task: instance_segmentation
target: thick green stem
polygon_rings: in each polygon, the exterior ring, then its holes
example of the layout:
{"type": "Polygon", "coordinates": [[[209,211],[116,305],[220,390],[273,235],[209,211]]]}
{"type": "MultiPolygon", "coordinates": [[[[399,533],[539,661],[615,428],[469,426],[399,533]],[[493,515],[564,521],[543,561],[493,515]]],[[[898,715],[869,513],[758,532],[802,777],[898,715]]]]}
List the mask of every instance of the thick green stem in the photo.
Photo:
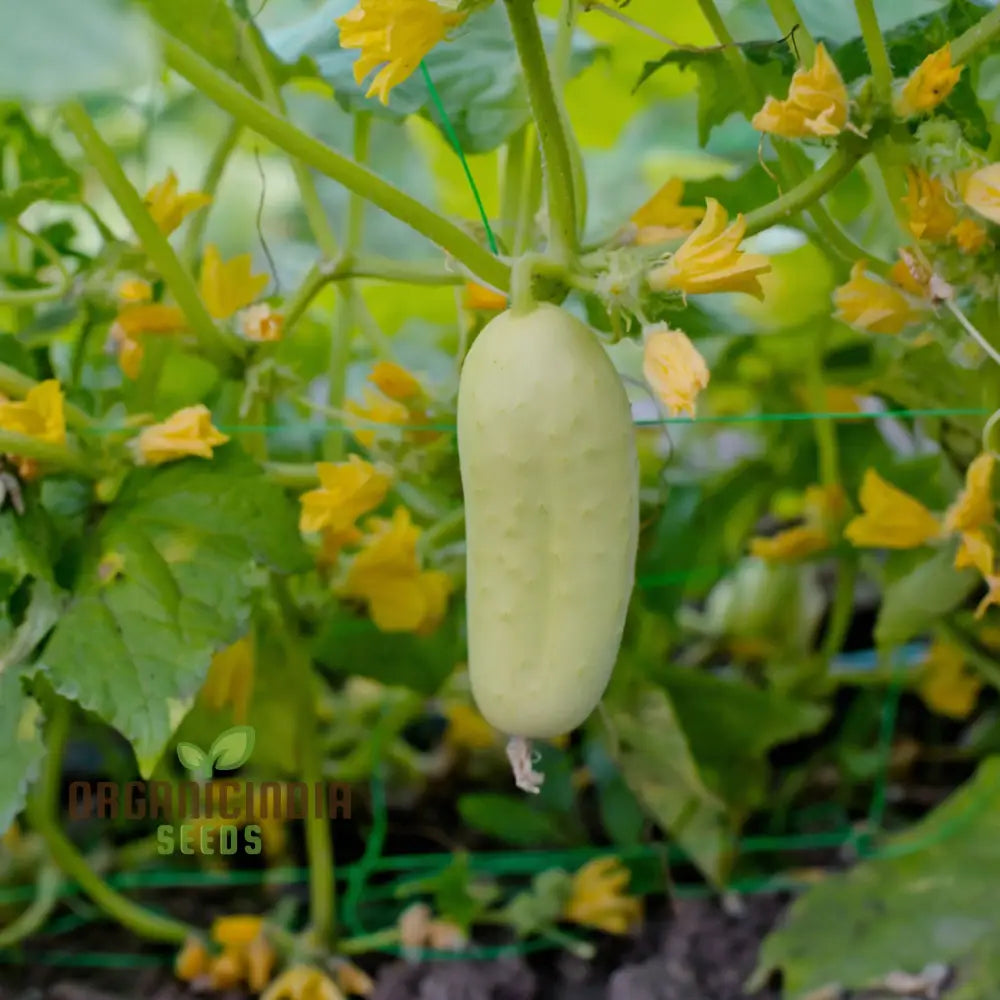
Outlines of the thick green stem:
{"type": "Polygon", "coordinates": [[[843,556],[839,561],[837,583],[832,606],[822,646],[822,658],[827,665],[842,649],[853,618],[855,598],[855,585],[858,573],[857,556],[852,552],[843,556]]]}
{"type": "MultiPolygon", "coordinates": [[[[302,207],[315,240],[324,255],[331,257],[337,253],[337,239],[318,194],[315,184],[307,166],[298,159],[292,158],[291,165],[300,196],[302,207]]],[[[267,107],[284,118],[288,118],[286,105],[280,91],[269,70],[265,54],[266,46],[256,26],[249,22],[244,25],[245,49],[255,78],[259,86],[267,107]]]]}
{"type": "Polygon", "coordinates": [[[530,129],[528,135],[527,161],[519,204],[513,246],[513,256],[518,257],[532,245],[535,220],[541,201],[542,174],[541,151],[536,131],[530,129]]]}
{"type": "Polygon", "coordinates": [[[562,262],[569,262],[576,251],[576,234],[577,224],[573,164],[562,115],[552,82],[548,61],[535,11],[535,0],[505,0],[508,15],[542,151],[547,200],[550,251],[562,262]]]}
{"type": "Polygon", "coordinates": [[[137,935],[150,940],[179,945],[197,933],[194,928],[172,918],[160,915],[134,903],[107,885],[91,867],[59,827],[57,813],[63,751],[69,728],[69,706],[64,700],[56,703],[49,721],[47,736],[47,757],[41,781],[29,798],[27,815],[35,831],[43,838],[52,858],[65,875],[73,879],[98,907],[112,919],[137,935]]]}
{"type": "Polygon", "coordinates": [[[371,171],[336,152],[272,111],[187,47],[168,36],[163,36],[163,49],[168,63],[172,69],[248,128],[267,138],[286,153],[341,184],[408,225],[447,251],[472,273],[494,286],[506,290],[509,280],[509,266],[494,256],[465,231],[376,175],[371,171]]]}
{"type": "MultiPolygon", "coordinates": [[[[342,408],[346,391],[347,375],[352,342],[357,325],[359,291],[349,279],[341,283],[341,294],[337,302],[332,327],[328,373],[328,405],[336,411],[342,408]]],[[[344,252],[348,259],[360,250],[364,236],[365,200],[356,192],[350,192],[344,252]]],[[[355,116],[353,122],[353,158],[355,163],[365,165],[369,156],[371,129],[371,116],[366,112],[355,116]]],[[[323,445],[324,457],[329,461],[337,461],[343,457],[346,437],[343,425],[338,423],[327,435],[323,445]]]]}
{"type": "Polygon", "coordinates": [[[776,23],[783,34],[788,36],[794,29],[795,44],[806,66],[811,68],[815,54],[815,42],[797,8],[794,0],[768,0],[768,6],[776,23]]]}
{"type": "Polygon", "coordinates": [[[957,64],[966,61],[977,51],[994,40],[1000,33],[1000,7],[996,7],[951,43],[951,54],[953,62],[957,64]]]}
{"type": "Polygon", "coordinates": [[[892,95],[893,74],[888,53],[878,21],[873,0],[855,0],[855,5],[861,29],[862,36],[872,72],[872,80],[875,96],[884,107],[890,106],[892,95]]]}
{"type": "MultiPolygon", "coordinates": [[[[208,165],[200,187],[201,192],[214,198],[219,186],[228,161],[236,147],[242,129],[238,122],[231,121],[215,149],[208,165]]],[[[203,237],[207,224],[211,206],[207,205],[198,209],[189,219],[181,256],[189,268],[193,268],[199,256],[203,237]]]]}
{"type": "Polygon", "coordinates": [[[97,478],[98,474],[83,454],[70,444],[60,444],[5,430],[0,430],[0,453],[35,460],[47,466],[79,474],[89,478],[97,478]]]}
{"type": "MultiPolygon", "coordinates": [[[[333,847],[329,822],[321,811],[307,810],[305,825],[306,846],[309,866],[310,922],[313,939],[320,948],[327,948],[334,944],[336,933],[335,913],[336,893],[333,847]]],[[[323,751],[318,735],[316,679],[313,673],[310,657],[297,639],[289,637],[287,650],[293,670],[297,676],[296,683],[301,698],[298,725],[299,760],[301,779],[310,787],[323,782],[323,751]]]]}
{"type": "Polygon", "coordinates": [[[63,118],[135,232],[151,262],[166,283],[206,353],[217,362],[225,364],[238,349],[236,343],[225,338],[216,326],[200,297],[194,280],[182,263],[167,238],[159,228],[146,207],[142,198],[127,178],[114,151],[104,142],[86,111],[79,102],[70,102],[62,107],[63,118]]]}
{"type": "Polygon", "coordinates": [[[518,207],[522,191],[526,157],[526,141],[527,125],[516,131],[507,141],[502,154],[500,183],[501,193],[499,227],[499,234],[502,245],[509,250],[513,245],[517,229],[518,207]]]}
{"type": "Polygon", "coordinates": [[[809,175],[798,184],[771,202],[749,212],[746,217],[747,235],[752,235],[787,220],[799,212],[810,207],[849,173],[863,155],[864,146],[855,150],[839,149],[817,170],[809,175]]]}

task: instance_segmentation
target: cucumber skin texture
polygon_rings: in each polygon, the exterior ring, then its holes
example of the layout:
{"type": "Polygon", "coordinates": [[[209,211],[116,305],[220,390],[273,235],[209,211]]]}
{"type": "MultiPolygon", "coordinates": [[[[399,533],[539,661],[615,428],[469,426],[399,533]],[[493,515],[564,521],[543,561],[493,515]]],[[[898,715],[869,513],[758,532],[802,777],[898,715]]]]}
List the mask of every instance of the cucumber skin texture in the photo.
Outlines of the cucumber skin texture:
{"type": "Polygon", "coordinates": [[[622,381],[596,336],[580,321],[555,305],[540,305],[528,314],[496,316],[478,335],[464,363],[458,397],[458,444],[466,515],[469,672],[474,701],[487,721],[501,732],[530,739],[552,738],[580,726],[600,701],[616,661],[634,579],[638,532],[638,461],[630,407],[622,381]]]}

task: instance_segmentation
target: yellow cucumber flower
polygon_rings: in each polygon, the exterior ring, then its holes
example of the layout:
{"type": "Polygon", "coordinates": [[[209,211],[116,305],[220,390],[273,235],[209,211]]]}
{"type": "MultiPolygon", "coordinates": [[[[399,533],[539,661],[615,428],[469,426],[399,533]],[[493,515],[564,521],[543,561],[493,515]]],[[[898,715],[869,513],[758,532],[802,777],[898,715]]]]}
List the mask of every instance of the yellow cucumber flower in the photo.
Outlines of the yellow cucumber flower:
{"type": "Polygon", "coordinates": [[[301,495],[300,530],[306,533],[328,530],[340,534],[348,533],[359,516],[372,510],[382,502],[388,490],[390,480],[388,476],[353,453],[345,463],[318,463],[316,467],[321,487],[301,495]]]}
{"type": "Polygon", "coordinates": [[[206,947],[198,938],[190,937],[185,942],[181,950],[176,956],[174,966],[174,972],[178,979],[184,982],[191,982],[204,976],[208,973],[210,965],[210,956],[206,947]]]}
{"type": "Polygon", "coordinates": [[[212,424],[210,411],[202,403],[176,411],[165,421],[144,429],[131,444],[138,464],[157,465],[191,456],[209,459],[213,456],[213,448],[228,442],[230,438],[216,429],[212,424]]]}
{"type": "Polygon", "coordinates": [[[902,86],[893,103],[894,112],[901,117],[908,117],[931,110],[947,98],[960,78],[963,66],[952,66],[950,43],[946,43],[943,47],[928,55],[911,74],[902,86]]]}
{"type": "Polygon", "coordinates": [[[169,170],[165,179],[149,189],[144,198],[145,205],[161,232],[168,235],[178,228],[186,216],[211,202],[211,196],[198,191],[183,193],[179,193],[178,180],[173,170],[169,170]]]}
{"type": "Polygon", "coordinates": [[[139,303],[149,301],[152,297],[152,287],[149,282],[138,278],[126,277],[118,285],[116,292],[119,301],[129,304],[139,303]]]}
{"type": "Polygon", "coordinates": [[[211,709],[218,711],[228,706],[232,707],[234,722],[241,724],[246,722],[255,679],[255,650],[251,636],[245,636],[214,654],[201,692],[202,698],[211,709]]]}
{"type": "Polygon", "coordinates": [[[577,871],[573,877],[571,895],[562,914],[563,918],[573,923],[598,929],[610,934],[625,935],[640,922],[642,913],[642,904],[640,899],[628,895],[627,888],[630,878],[630,872],[617,857],[601,857],[590,861],[577,871]]]}
{"type": "Polygon", "coordinates": [[[963,218],[953,226],[949,233],[950,237],[962,252],[968,254],[976,254],[988,243],[988,235],[985,228],[971,219],[963,218]]]}
{"type": "Polygon", "coordinates": [[[830,547],[829,533],[825,529],[809,524],[802,524],[783,530],[770,537],[754,537],[750,543],[750,554],[771,563],[780,563],[795,562],[826,550],[830,547]]]}
{"type": "Polygon", "coordinates": [[[921,698],[928,707],[937,714],[960,720],[968,717],[976,706],[983,682],[976,672],[968,669],[962,650],[950,644],[936,640],[931,644],[921,671],[917,688],[921,698]]]}
{"type": "Polygon", "coordinates": [[[908,170],[908,192],[902,200],[908,214],[908,228],[917,239],[942,240],[946,238],[957,221],[957,214],[949,202],[944,184],[939,180],[930,176],[926,171],[910,166],[908,170]]]}
{"type": "Polygon", "coordinates": [[[691,232],[704,216],[705,208],[681,205],[685,183],[679,178],[671,178],[645,203],[633,214],[630,221],[634,230],[633,243],[640,246],[648,245],[684,236],[691,232]]]}
{"type": "Polygon", "coordinates": [[[833,300],[836,307],[835,318],[845,323],[876,333],[897,334],[909,325],[920,320],[924,312],[914,306],[902,291],[867,274],[865,270],[865,261],[858,261],[852,267],[849,281],[835,290],[833,300]]]}
{"type": "Polygon", "coordinates": [[[359,427],[359,422],[392,425],[406,425],[410,419],[410,413],[407,407],[398,401],[388,399],[381,395],[366,388],[363,392],[364,404],[350,400],[346,402],[344,408],[349,415],[345,422],[352,434],[363,447],[371,449],[378,435],[379,430],[359,427]],[[358,419],[351,420],[351,416],[358,419]]]}
{"type": "Polygon", "coordinates": [[[444,736],[445,742],[453,748],[460,750],[476,750],[493,748],[497,744],[498,734],[482,716],[474,706],[465,702],[455,701],[445,707],[445,714],[448,724],[444,736]]]}
{"type": "Polygon", "coordinates": [[[344,994],[336,984],[323,972],[317,968],[306,966],[295,966],[280,974],[261,996],[261,1000],[344,1000],[344,994]]]}
{"type": "Polygon", "coordinates": [[[672,416],[684,413],[692,417],[695,413],[695,404],[698,394],[707,386],[710,376],[709,370],[702,356],[682,331],[672,330],[664,323],[647,328],[645,332],[643,366],[644,377],[660,401],[672,416]]]}
{"type": "Polygon", "coordinates": [[[359,0],[355,7],[336,21],[340,34],[340,46],[346,49],[356,48],[361,50],[353,66],[354,79],[358,84],[375,69],[380,67],[370,84],[365,96],[377,95],[382,104],[387,104],[390,90],[408,78],[417,68],[428,52],[444,39],[448,30],[464,21],[465,14],[446,10],[432,0],[359,0]]]}
{"type": "Polygon", "coordinates": [[[202,263],[200,282],[201,296],[210,315],[217,320],[227,319],[243,308],[252,304],[260,295],[270,280],[267,275],[253,275],[252,270],[252,257],[250,253],[241,254],[223,263],[216,245],[211,244],[206,247],[202,263]]]}
{"type": "Polygon", "coordinates": [[[918,500],[882,479],[875,470],[869,468],[865,473],[859,497],[863,513],[849,521],[844,534],[855,547],[907,549],[923,546],[941,535],[941,525],[931,512],[918,500]]]}
{"type": "Polygon", "coordinates": [[[7,401],[0,403],[0,429],[24,435],[54,444],[63,444],[66,439],[66,429],[63,396],[59,381],[53,379],[42,382],[30,389],[23,400],[15,402],[7,401]]]}
{"type": "Polygon", "coordinates": [[[993,456],[984,452],[977,456],[970,464],[966,472],[965,487],[945,515],[945,526],[947,530],[965,532],[979,529],[993,522],[994,512],[994,503],[992,497],[992,479],[995,463],[993,456]]]}
{"type": "Polygon", "coordinates": [[[423,395],[423,390],[419,381],[403,367],[391,361],[379,361],[367,379],[388,398],[400,402],[405,402],[423,395]]]}
{"type": "Polygon", "coordinates": [[[1000,223],[1000,161],[985,166],[971,174],[962,185],[962,196],[964,203],[982,216],[995,223],[1000,223]]]}
{"type": "Polygon", "coordinates": [[[995,558],[993,546],[982,529],[962,532],[953,567],[958,570],[969,568],[974,568],[986,579],[993,573],[995,558]]]}
{"type": "Polygon", "coordinates": [[[698,294],[729,291],[746,293],[760,299],[763,295],[758,276],[771,270],[771,264],[766,256],[739,251],[739,245],[743,238],[746,226],[744,217],[740,214],[730,226],[726,211],[716,199],[707,198],[705,218],[672,256],[649,274],[649,285],[655,290],[676,290],[689,294],[698,294]]]}
{"type": "Polygon", "coordinates": [[[464,286],[463,299],[464,308],[471,311],[494,312],[499,312],[507,309],[507,296],[504,294],[472,281],[467,281],[464,286]]]}
{"type": "Polygon", "coordinates": [[[816,48],[813,66],[808,70],[799,68],[793,75],[787,99],[780,100],[770,95],[751,121],[752,126],[760,131],[788,138],[801,138],[809,136],[827,137],[837,135],[847,123],[848,98],[847,89],[836,66],[821,42],[816,48]]]}

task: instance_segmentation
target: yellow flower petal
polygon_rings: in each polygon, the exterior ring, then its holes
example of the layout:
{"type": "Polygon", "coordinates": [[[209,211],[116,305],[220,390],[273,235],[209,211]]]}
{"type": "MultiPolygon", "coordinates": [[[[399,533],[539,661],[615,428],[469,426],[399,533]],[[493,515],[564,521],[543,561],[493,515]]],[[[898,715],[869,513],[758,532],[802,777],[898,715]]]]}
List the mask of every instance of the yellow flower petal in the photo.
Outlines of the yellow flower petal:
{"type": "Polygon", "coordinates": [[[694,417],[696,397],[708,385],[710,374],[705,361],[686,335],[682,331],[669,329],[665,323],[647,329],[644,345],[643,372],[646,380],[660,401],[673,416],[683,413],[694,417]]]}
{"type": "Polygon", "coordinates": [[[347,401],[344,408],[349,415],[345,422],[353,435],[362,446],[369,449],[373,446],[378,435],[378,430],[359,426],[359,422],[393,425],[404,425],[410,422],[410,413],[407,407],[398,401],[388,399],[378,393],[365,389],[363,393],[364,403],[360,404],[352,400],[347,401]],[[351,416],[359,419],[350,420],[351,416]]]}
{"type": "Polygon", "coordinates": [[[404,402],[423,395],[423,390],[420,382],[403,367],[393,362],[387,361],[379,361],[367,379],[389,399],[404,402]]]}
{"type": "Polygon", "coordinates": [[[729,226],[727,212],[716,199],[708,198],[704,219],[667,262],[654,269],[649,276],[649,284],[655,290],[678,290],[691,295],[725,291],[743,292],[762,299],[763,293],[758,276],[771,270],[769,259],[762,255],[741,252],[738,248],[745,232],[746,224],[742,214],[729,226]]]}
{"type": "Polygon", "coordinates": [[[139,340],[128,337],[122,340],[118,349],[118,362],[123,374],[129,379],[134,380],[139,376],[144,355],[144,346],[139,340]]]}
{"type": "Polygon", "coordinates": [[[659,189],[632,216],[630,220],[634,228],[634,243],[641,246],[672,239],[690,233],[705,215],[704,208],[681,205],[685,183],[679,178],[671,178],[659,189]]]}
{"type": "Polygon", "coordinates": [[[963,218],[950,229],[949,236],[964,254],[975,254],[985,246],[988,241],[988,235],[986,229],[971,219],[963,218]]]}
{"type": "Polygon", "coordinates": [[[112,328],[112,337],[134,337],[139,334],[154,333],[167,333],[183,330],[187,326],[185,315],[178,307],[161,303],[129,304],[119,311],[112,328]]]}
{"type": "Polygon", "coordinates": [[[795,562],[830,548],[830,538],[825,530],[808,524],[804,524],[784,530],[770,537],[757,537],[751,540],[750,547],[751,554],[768,562],[775,563],[795,562]]]}
{"type": "Polygon", "coordinates": [[[962,188],[962,198],[967,205],[982,216],[995,223],[1000,223],[1000,161],[977,170],[966,179],[962,188]]]}
{"type": "Polygon", "coordinates": [[[639,923],[642,913],[641,899],[628,896],[627,890],[630,874],[627,868],[615,857],[602,857],[589,862],[576,872],[573,878],[571,896],[563,912],[564,919],[583,926],[593,927],[611,934],[625,934],[639,923]]]}
{"type": "Polygon", "coordinates": [[[903,201],[908,214],[908,228],[916,238],[935,241],[945,239],[957,221],[957,215],[948,200],[944,184],[921,169],[910,167],[908,171],[908,191],[903,201]]]}
{"type": "Polygon", "coordinates": [[[375,985],[372,979],[362,969],[350,962],[344,961],[337,965],[335,974],[338,986],[344,993],[364,997],[370,996],[374,991],[375,985]]]}
{"type": "Polygon", "coordinates": [[[29,390],[23,401],[15,402],[7,401],[0,403],[0,429],[22,434],[55,444],[65,443],[66,433],[63,396],[59,381],[52,379],[40,383],[29,390]]]}
{"type": "Polygon", "coordinates": [[[201,693],[206,705],[217,712],[231,706],[234,722],[240,724],[246,722],[255,679],[255,648],[251,636],[245,636],[215,654],[211,662],[201,693]]]}
{"type": "Polygon", "coordinates": [[[902,117],[908,117],[931,110],[947,98],[960,78],[963,66],[952,66],[950,42],[925,58],[913,72],[903,85],[893,104],[895,113],[902,117]]]}
{"type": "Polygon", "coordinates": [[[337,533],[347,532],[358,518],[378,506],[387,494],[390,478],[356,455],[351,455],[345,463],[318,463],[317,470],[321,484],[320,488],[306,493],[300,498],[301,505],[300,530],[307,533],[328,529],[337,533]]]}
{"type": "Polygon", "coordinates": [[[209,954],[203,943],[198,938],[189,938],[186,942],[176,958],[174,967],[175,975],[184,982],[190,982],[206,974],[209,968],[209,954]]]}
{"type": "Polygon", "coordinates": [[[144,429],[133,443],[133,449],[140,464],[156,465],[192,456],[210,459],[213,454],[213,448],[229,441],[229,437],[216,429],[211,422],[211,413],[202,403],[176,411],[167,420],[144,429]]]}
{"type": "Polygon", "coordinates": [[[472,705],[461,702],[457,702],[446,706],[445,713],[448,723],[444,736],[445,741],[454,748],[464,750],[489,749],[497,745],[498,734],[472,705]]]}
{"type": "Polygon", "coordinates": [[[955,557],[954,565],[955,569],[974,568],[986,578],[992,575],[995,561],[993,547],[982,530],[975,530],[961,534],[961,541],[955,557]]]}
{"type": "Polygon", "coordinates": [[[965,487],[954,503],[948,510],[945,517],[945,527],[950,531],[973,531],[993,522],[994,506],[992,495],[992,478],[995,461],[989,453],[981,453],[970,465],[966,473],[965,487]]]}
{"type": "Polygon", "coordinates": [[[267,989],[261,996],[260,1000],[344,1000],[344,995],[336,984],[321,970],[305,966],[295,966],[282,973],[267,989]]]}
{"type": "Polygon", "coordinates": [[[850,280],[835,290],[833,299],[836,307],[835,318],[845,323],[876,333],[897,334],[909,325],[920,320],[923,313],[913,305],[903,292],[866,274],[864,261],[858,261],[852,267],[850,280]]]}
{"type": "Polygon", "coordinates": [[[217,320],[227,319],[243,308],[250,305],[261,295],[269,280],[268,275],[253,275],[252,270],[252,256],[248,253],[239,255],[223,263],[216,245],[211,244],[206,247],[202,264],[200,283],[201,294],[209,314],[217,320]]]}
{"type": "Polygon", "coordinates": [[[164,180],[150,188],[144,199],[146,206],[157,225],[163,233],[168,235],[176,229],[187,215],[211,202],[210,196],[201,192],[190,192],[182,194],[178,192],[178,179],[171,169],[164,180]]]}
{"type": "Polygon", "coordinates": [[[932,513],[919,501],[882,479],[874,469],[867,469],[860,492],[860,502],[864,513],[851,520],[845,529],[845,535],[855,547],[908,549],[919,547],[940,536],[942,527],[932,513]]]}
{"type": "Polygon", "coordinates": [[[927,706],[940,715],[958,719],[967,718],[976,706],[983,683],[978,674],[968,669],[962,651],[955,646],[935,640],[929,650],[918,683],[918,692],[927,706]]]}
{"type": "Polygon", "coordinates": [[[831,137],[841,132],[847,121],[848,98],[847,89],[839,72],[821,42],[816,47],[814,63],[810,70],[798,69],[793,75],[787,99],[779,100],[772,96],[767,98],[764,105],[753,118],[751,124],[760,131],[790,138],[801,138],[809,136],[831,137]]]}
{"type": "Polygon", "coordinates": [[[236,950],[246,948],[263,930],[263,918],[256,915],[249,915],[238,914],[219,917],[214,920],[211,929],[211,937],[214,942],[226,949],[236,950]]]}
{"type": "Polygon", "coordinates": [[[499,312],[507,309],[507,299],[506,295],[472,281],[467,281],[464,286],[463,303],[465,308],[472,311],[499,312]]]}
{"type": "Polygon", "coordinates": [[[381,67],[372,80],[365,96],[377,94],[382,104],[387,104],[390,90],[409,77],[432,48],[444,39],[448,30],[464,21],[465,14],[447,11],[432,0],[359,0],[356,6],[336,21],[340,32],[340,46],[345,49],[356,48],[362,50],[354,65],[354,79],[359,83],[374,69],[381,67]]]}
{"type": "Polygon", "coordinates": [[[118,286],[116,294],[120,301],[133,304],[149,301],[152,296],[152,287],[148,281],[136,278],[125,278],[118,286]]]}

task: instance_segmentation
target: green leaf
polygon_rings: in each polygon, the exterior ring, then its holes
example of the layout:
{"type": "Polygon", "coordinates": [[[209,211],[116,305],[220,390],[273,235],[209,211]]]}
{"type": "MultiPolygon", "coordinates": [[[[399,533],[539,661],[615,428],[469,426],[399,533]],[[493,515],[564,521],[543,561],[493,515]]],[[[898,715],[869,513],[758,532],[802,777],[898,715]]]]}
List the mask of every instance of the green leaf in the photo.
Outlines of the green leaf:
{"type": "MultiPolygon", "coordinates": [[[[531,117],[520,73],[512,71],[517,59],[507,19],[500,4],[471,14],[465,24],[453,32],[449,40],[434,47],[425,58],[426,67],[465,153],[483,153],[496,148],[531,117]]],[[[321,77],[333,87],[337,102],[347,111],[369,111],[377,116],[399,118],[419,113],[441,127],[433,101],[420,70],[390,91],[388,108],[375,98],[365,98],[368,82],[357,85],[352,71],[359,52],[340,48],[336,20],[354,6],[354,0],[329,0],[303,21],[269,33],[268,42],[279,58],[290,63],[307,57],[314,62],[321,77]]],[[[571,73],[577,74],[590,65],[601,49],[585,32],[574,33],[571,73]]],[[[541,30],[549,43],[553,41],[557,25],[543,17],[541,30]]]]}
{"type": "Polygon", "coordinates": [[[57,690],[103,718],[131,741],[144,774],[154,765],[205,677],[214,652],[245,632],[253,593],[265,577],[261,563],[289,573],[310,565],[297,531],[297,510],[283,492],[260,475],[258,467],[232,446],[221,449],[210,463],[191,458],[160,469],[141,469],[131,473],[113,507],[96,528],[75,587],[74,599],[43,652],[41,663],[57,690]],[[110,555],[123,567],[112,580],[102,579],[99,562],[110,555]]]}
{"type": "Polygon", "coordinates": [[[233,727],[219,735],[210,747],[209,756],[218,770],[233,770],[243,765],[249,758],[253,750],[255,739],[255,729],[247,724],[233,727]]]}
{"type": "Polygon", "coordinates": [[[193,743],[181,741],[177,745],[177,755],[180,762],[185,769],[192,772],[196,772],[202,769],[209,759],[209,755],[199,747],[193,743]]]}
{"type": "Polygon", "coordinates": [[[411,880],[398,887],[395,894],[397,898],[407,898],[417,895],[430,895],[433,900],[433,911],[436,916],[444,918],[456,924],[467,932],[476,919],[498,897],[498,889],[494,884],[477,879],[471,868],[468,854],[460,850],[444,869],[432,875],[411,880]]]}
{"type": "Polygon", "coordinates": [[[885,588],[875,631],[876,644],[881,648],[899,645],[920,634],[926,633],[937,619],[955,609],[969,598],[979,584],[979,575],[972,569],[954,570],[954,547],[949,545],[885,588]]]}
{"type": "Polygon", "coordinates": [[[458,811],[464,823],[475,830],[509,843],[524,847],[534,847],[566,843],[566,835],[561,817],[557,814],[541,810],[533,801],[520,797],[496,793],[475,793],[462,796],[458,803],[458,811]]]}
{"type": "Polygon", "coordinates": [[[917,974],[929,963],[955,964],[964,1000],[998,995],[998,964],[984,960],[1000,934],[1000,912],[997,908],[995,886],[1000,874],[1000,757],[984,759],[975,777],[912,829],[889,840],[876,859],[863,862],[845,874],[835,874],[808,890],[793,904],[780,929],[766,938],[750,989],[763,984],[770,970],[781,968],[787,1000],[797,1000],[831,983],[849,989],[860,988],[897,970],[917,974]]]}
{"type": "Polygon", "coordinates": [[[386,633],[379,631],[369,619],[349,617],[343,614],[334,614],[317,640],[313,652],[316,659],[338,674],[345,676],[365,676],[389,685],[400,685],[428,695],[436,693],[461,657],[461,645],[454,616],[450,616],[431,636],[418,636],[407,633],[386,633]]]}
{"type": "Polygon", "coordinates": [[[531,889],[516,894],[500,913],[503,921],[511,926],[520,937],[526,937],[551,927],[559,921],[572,895],[572,876],[560,869],[549,869],[539,873],[533,878],[531,889]]]}
{"type": "Polygon", "coordinates": [[[3,762],[0,772],[0,835],[6,832],[24,805],[29,787],[37,778],[46,752],[41,733],[41,710],[38,703],[23,693],[21,671],[13,668],[0,673],[0,758],[3,762]]]}
{"type": "MultiPolygon", "coordinates": [[[[636,85],[637,89],[658,70],[670,64],[692,69],[698,77],[698,142],[704,147],[713,128],[723,123],[732,113],[744,110],[746,95],[744,86],[723,53],[717,50],[699,51],[672,49],[659,59],[645,64],[636,85]]],[[[760,93],[771,94],[780,92],[785,87],[785,74],[780,63],[769,58],[766,62],[745,64],[760,93]]]]}
{"type": "Polygon", "coordinates": [[[32,0],[28,2],[10,2],[0,5],[0,96],[39,102],[56,102],[89,94],[125,90],[153,82],[159,62],[147,21],[142,15],[114,0],[32,0]]]}
{"type": "Polygon", "coordinates": [[[797,739],[820,729],[829,716],[828,708],[795,700],[777,692],[759,689],[744,680],[723,678],[701,670],[669,668],[657,672],[656,678],[664,684],[688,741],[692,754],[707,785],[733,807],[745,812],[765,802],[769,769],[766,753],[774,746],[797,739]]]}
{"type": "Polygon", "coordinates": [[[725,805],[706,785],[668,695],[662,690],[647,685],[628,701],[608,706],[612,728],[617,740],[619,766],[631,789],[661,826],[671,834],[704,874],[717,885],[723,883],[731,863],[734,849],[734,833],[725,805]]]}
{"type": "MultiPolygon", "coordinates": [[[[204,58],[236,80],[258,97],[261,89],[243,53],[243,40],[244,24],[226,0],[140,0],[155,21],[168,33],[191,48],[204,58]]],[[[269,51],[265,56],[271,74],[280,81],[284,76],[283,68],[269,51]]]]}

